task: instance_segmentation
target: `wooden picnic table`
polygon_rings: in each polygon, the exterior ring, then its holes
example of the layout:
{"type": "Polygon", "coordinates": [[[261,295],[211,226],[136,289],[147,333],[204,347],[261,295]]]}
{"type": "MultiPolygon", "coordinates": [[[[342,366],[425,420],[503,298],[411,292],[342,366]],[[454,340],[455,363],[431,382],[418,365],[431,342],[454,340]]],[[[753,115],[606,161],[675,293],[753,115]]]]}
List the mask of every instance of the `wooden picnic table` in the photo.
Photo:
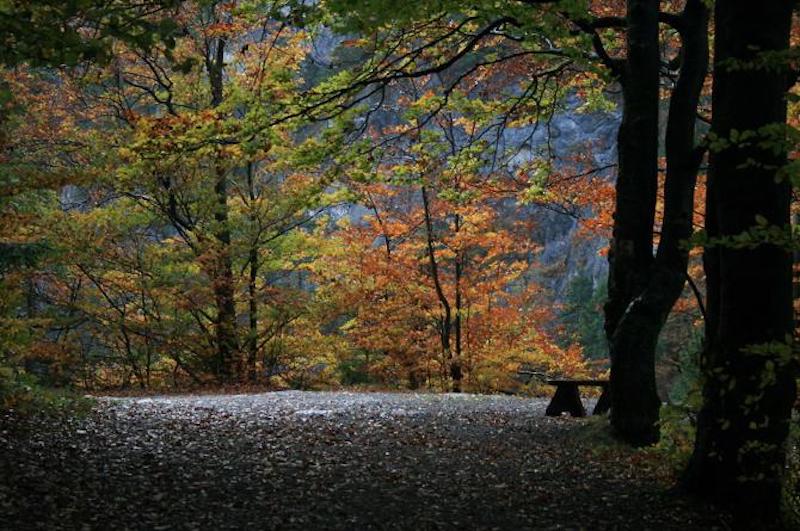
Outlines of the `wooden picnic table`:
{"type": "Polygon", "coordinates": [[[564,412],[569,412],[572,417],[582,417],[586,415],[586,411],[582,403],[579,391],[579,387],[584,386],[602,387],[602,392],[593,410],[593,415],[598,415],[606,413],[610,408],[610,392],[608,380],[590,379],[548,379],[547,384],[557,387],[555,393],[551,401],[546,410],[546,416],[559,416],[564,412]]]}

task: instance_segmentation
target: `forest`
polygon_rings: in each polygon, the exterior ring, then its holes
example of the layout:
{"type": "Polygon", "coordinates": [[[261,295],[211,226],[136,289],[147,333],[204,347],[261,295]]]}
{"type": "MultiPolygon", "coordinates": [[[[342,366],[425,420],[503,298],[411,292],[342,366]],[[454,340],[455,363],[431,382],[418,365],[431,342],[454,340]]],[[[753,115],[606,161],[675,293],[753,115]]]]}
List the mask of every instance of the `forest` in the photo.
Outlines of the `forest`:
{"type": "MultiPolygon", "coordinates": [[[[637,521],[636,507],[586,501],[602,529],[790,529],[800,525],[800,440],[796,312],[800,307],[800,202],[800,2],[776,0],[757,5],[741,0],[445,0],[0,0],[0,450],[0,528],[509,529],[592,528],[589,512],[543,521],[521,516],[516,507],[476,492],[488,512],[470,515],[469,492],[507,450],[490,450],[503,430],[508,453],[522,455],[527,432],[545,449],[596,436],[611,446],[586,450],[609,466],[639,468],[631,477],[682,501],[658,502],[665,520],[637,521]],[[326,462],[327,436],[349,422],[364,465],[384,459],[369,431],[387,415],[420,441],[436,421],[464,431],[441,445],[426,471],[444,465],[462,443],[482,448],[463,473],[474,478],[461,492],[447,475],[440,502],[463,498],[431,521],[403,509],[422,489],[390,501],[379,498],[330,509],[333,520],[319,520],[286,492],[326,489],[302,474],[281,490],[274,479],[254,480],[265,492],[220,482],[210,499],[223,505],[204,521],[161,520],[181,488],[167,487],[129,517],[112,510],[89,522],[78,507],[104,505],[103,489],[125,501],[128,468],[100,474],[80,502],[48,494],[52,521],[27,510],[36,475],[45,462],[94,473],[77,449],[65,466],[60,449],[79,434],[93,433],[101,456],[103,436],[137,442],[136,430],[160,429],[167,470],[180,470],[177,437],[229,441],[207,455],[250,471],[240,453],[272,459],[304,448],[303,462],[326,462]],[[541,419],[555,381],[606,382],[611,413],[589,419],[541,419]],[[256,501],[269,496],[299,513],[262,513],[227,504],[241,488],[256,501]],[[269,429],[257,409],[298,419],[269,429]],[[379,504],[393,520],[370,521],[379,504]],[[252,453],[258,439],[279,445],[252,453]],[[484,425],[486,436],[464,427],[484,425]]],[[[325,503],[337,507],[357,474],[321,466],[344,485],[325,503]]],[[[363,485],[415,482],[417,472],[375,479],[366,471],[363,485]]],[[[535,488],[539,471],[562,458],[546,458],[519,476],[535,488]]],[[[559,469],[562,487],[602,482],[559,469]]],[[[546,500],[522,489],[520,505],[546,500]]]]}

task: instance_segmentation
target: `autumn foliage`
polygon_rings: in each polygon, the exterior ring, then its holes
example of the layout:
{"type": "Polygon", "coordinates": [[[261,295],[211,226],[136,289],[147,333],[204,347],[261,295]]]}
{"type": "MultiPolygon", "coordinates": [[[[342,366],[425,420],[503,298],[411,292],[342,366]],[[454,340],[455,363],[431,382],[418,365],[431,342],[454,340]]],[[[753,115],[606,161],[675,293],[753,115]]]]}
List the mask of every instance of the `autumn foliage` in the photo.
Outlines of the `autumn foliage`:
{"type": "MultiPolygon", "coordinates": [[[[553,276],[564,272],[541,263],[543,212],[577,221],[574,244],[593,246],[610,235],[614,202],[613,166],[598,164],[592,153],[608,148],[596,140],[557,154],[547,142],[521,147],[508,140],[507,130],[544,131],[569,100],[582,102],[574,112],[595,113],[614,109],[602,72],[577,58],[542,56],[498,34],[475,44],[480,61],[472,68],[401,79],[351,106],[359,70],[323,71],[325,61],[391,49],[393,56],[375,55],[363,66],[384,74],[391,58],[417,53],[413,43],[388,30],[378,41],[360,37],[339,41],[330,57],[320,57],[313,34],[252,3],[184,3],[171,12],[172,22],[183,31],[144,47],[126,40],[113,41],[106,61],[43,70],[19,64],[2,75],[13,96],[3,128],[2,244],[29,253],[3,270],[3,355],[7,363],[54,383],[89,388],[205,385],[219,382],[303,386],[361,382],[384,386],[489,392],[518,390],[517,369],[533,366],[550,375],[597,375],[605,364],[586,365],[580,342],[565,331],[561,318],[564,287],[554,289],[553,276]],[[374,102],[391,102],[378,113],[374,102]]],[[[419,52],[419,62],[450,57],[478,25],[478,21],[438,21],[416,27],[420,38],[448,31],[452,40],[419,52]]],[[[552,12],[555,38],[569,48],[580,44],[552,12]]],[[[622,5],[595,2],[592,9],[599,16],[619,14],[622,5]]],[[[680,309],[696,319],[694,298],[689,292],[680,309]]],[[[610,50],[620,44],[609,35],[610,50]]]]}

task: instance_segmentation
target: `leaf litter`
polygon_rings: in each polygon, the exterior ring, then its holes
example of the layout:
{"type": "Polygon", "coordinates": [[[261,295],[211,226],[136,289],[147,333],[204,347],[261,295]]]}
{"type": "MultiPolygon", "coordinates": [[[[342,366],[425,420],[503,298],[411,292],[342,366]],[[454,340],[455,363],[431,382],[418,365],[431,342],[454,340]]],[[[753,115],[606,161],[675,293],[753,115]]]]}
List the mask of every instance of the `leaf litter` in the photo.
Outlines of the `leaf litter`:
{"type": "Polygon", "coordinates": [[[89,416],[31,419],[24,422],[0,421],[0,529],[164,529],[187,530],[211,529],[350,530],[381,529],[445,530],[602,529],[725,529],[725,520],[708,507],[694,505],[637,466],[635,453],[602,460],[574,433],[581,420],[544,417],[547,400],[502,396],[436,394],[319,392],[291,391],[250,395],[216,395],[139,398],[101,398],[89,416]]]}

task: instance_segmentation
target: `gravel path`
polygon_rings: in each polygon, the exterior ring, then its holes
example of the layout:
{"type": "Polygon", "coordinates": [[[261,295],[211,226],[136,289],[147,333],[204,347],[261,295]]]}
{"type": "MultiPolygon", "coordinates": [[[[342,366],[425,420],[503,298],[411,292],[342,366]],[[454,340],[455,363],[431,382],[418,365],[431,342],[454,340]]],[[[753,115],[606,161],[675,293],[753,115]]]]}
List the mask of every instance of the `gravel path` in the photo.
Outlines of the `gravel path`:
{"type": "Polygon", "coordinates": [[[545,400],[498,396],[284,392],[269,394],[103,399],[89,417],[29,426],[18,434],[0,427],[0,529],[299,529],[521,530],[528,529],[695,529],[724,528],[714,514],[669,494],[638,465],[635,451],[616,459],[597,459],[576,436],[581,420],[544,418],[545,400]]]}

